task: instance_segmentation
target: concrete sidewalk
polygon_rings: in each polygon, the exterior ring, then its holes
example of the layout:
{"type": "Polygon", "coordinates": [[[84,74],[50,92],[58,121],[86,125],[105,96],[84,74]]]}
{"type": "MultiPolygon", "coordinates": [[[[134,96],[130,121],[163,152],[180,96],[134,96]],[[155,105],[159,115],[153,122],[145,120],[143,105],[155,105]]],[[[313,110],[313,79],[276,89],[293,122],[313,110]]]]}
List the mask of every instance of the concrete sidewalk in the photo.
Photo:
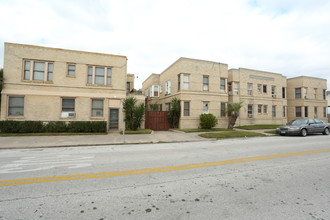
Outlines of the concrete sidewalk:
{"type": "Polygon", "coordinates": [[[0,137],[0,149],[14,149],[31,148],[54,147],[86,146],[107,145],[137,144],[162,143],[178,142],[205,141],[206,139],[198,136],[199,133],[187,133],[176,131],[155,131],[151,134],[136,134],[124,135],[117,133],[110,133],[106,135],[84,135],[62,136],[26,136],[4,137],[0,137]]]}

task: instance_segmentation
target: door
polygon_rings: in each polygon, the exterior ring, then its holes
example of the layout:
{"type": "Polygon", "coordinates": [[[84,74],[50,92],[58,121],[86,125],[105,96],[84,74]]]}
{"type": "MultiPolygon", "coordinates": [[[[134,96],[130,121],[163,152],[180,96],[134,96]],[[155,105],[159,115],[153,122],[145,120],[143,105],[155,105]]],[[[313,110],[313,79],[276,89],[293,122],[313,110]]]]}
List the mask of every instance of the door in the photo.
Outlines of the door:
{"type": "Polygon", "coordinates": [[[109,118],[109,129],[118,129],[119,127],[118,128],[119,120],[119,109],[111,108],[110,107],[109,118]]]}

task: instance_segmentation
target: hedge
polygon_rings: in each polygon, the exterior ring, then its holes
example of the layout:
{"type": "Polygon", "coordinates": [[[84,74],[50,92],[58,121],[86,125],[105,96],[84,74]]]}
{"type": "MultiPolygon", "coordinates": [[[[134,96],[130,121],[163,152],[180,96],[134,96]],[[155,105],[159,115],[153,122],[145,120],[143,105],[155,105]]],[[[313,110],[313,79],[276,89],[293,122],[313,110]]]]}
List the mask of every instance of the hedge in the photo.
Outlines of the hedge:
{"type": "Polygon", "coordinates": [[[44,133],[42,132],[51,133],[63,133],[67,132],[78,133],[82,132],[85,133],[103,133],[107,132],[107,122],[105,121],[59,121],[46,122],[38,121],[20,121],[6,120],[4,121],[0,121],[0,132],[3,133],[44,133]]]}

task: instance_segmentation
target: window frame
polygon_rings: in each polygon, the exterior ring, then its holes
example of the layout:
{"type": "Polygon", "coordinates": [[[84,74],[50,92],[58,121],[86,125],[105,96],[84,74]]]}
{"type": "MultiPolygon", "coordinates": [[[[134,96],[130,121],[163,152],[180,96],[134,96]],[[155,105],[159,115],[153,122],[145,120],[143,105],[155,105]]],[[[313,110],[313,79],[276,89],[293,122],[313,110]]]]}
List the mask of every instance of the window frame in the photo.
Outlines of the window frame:
{"type": "Polygon", "coordinates": [[[208,114],[209,112],[209,101],[204,101],[202,102],[203,104],[203,110],[202,108],[203,114],[208,114]]]}
{"type": "Polygon", "coordinates": [[[207,75],[203,75],[203,91],[209,91],[209,76],[207,75]]]}
{"type": "Polygon", "coordinates": [[[247,92],[248,96],[252,96],[253,94],[253,83],[247,83],[247,92]]]}
{"type": "Polygon", "coordinates": [[[23,71],[22,80],[26,81],[43,82],[48,82],[52,83],[53,81],[54,65],[55,61],[39,60],[27,59],[23,59],[23,71]],[[43,70],[39,69],[36,69],[36,63],[39,63],[43,65],[43,70]],[[35,77],[38,75],[35,73],[39,73],[39,75],[40,79],[35,77]],[[29,65],[27,68],[26,64],[29,63],[29,65]],[[42,80],[41,77],[41,73],[42,75],[42,80]]]}
{"type": "Polygon", "coordinates": [[[90,86],[112,86],[112,66],[107,66],[91,65],[87,65],[87,85],[90,86]],[[101,74],[97,74],[97,69],[103,69],[103,75],[101,74]],[[102,79],[101,83],[96,81],[98,80],[96,79],[102,79]]]}
{"type": "Polygon", "coordinates": [[[104,99],[91,99],[91,117],[103,117],[104,115],[104,99]],[[94,105],[95,101],[102,101],[102,107],[95,107],[94,105]],[[100,115],[95,114],[94,116],[94,111],[101,111],[101,115],[100,115]]]}
{"type": "Polygon", "coordinates": [[[295,88],[295,99],[301,99],[302,97],[302,88],[295,88]],[[299,91],[301,92],[298,92],[299,91]]]}
{"type": "Polygon", "coordinates": [[[296,106],[295,109],[295,117],[302,117],[302,107],[300,106],[296,106]]]}
{"type": "Polygon", "coordinates": [[[272,105],[272,117],[276,117],[276,105],[272,105]]]}
{"type": "Polygon", "coordinates": [[[304,106],[304,117],[307,118],[308,118],[309,111],[308,110],[308,106],[304,106]]]}
{"type": "Polygon", "coordinates": [[[25,101],[25,97],[23,96],[8,96],[8,111],[7,113],[8,117],[24,117],[24,113],[25,101]],[[17,105],[11,106],[11,99],[16,99],[18,98],[23,100],[23,104],[21,105],[17,105]],[[21,110],[22,114],[11,114],[11,109],[23,109],[21,110]]]}
{"type": "Polygon", "coordinates": [[[253,105],[252,104],[248,104],[247,113],[248,118],[253,118],[253,105]]]}
{"type": "Polygon", "coordinates": [[[190,101],[184,101],[183,104],[183,116],[190,116],[190,101]]]}
{"type": "Polygon", "coordinates": [[[226,92],[226,78],[220,77],[220,92],[226,92]]]}
{"type": "Polygon", "coordinates": [[[221,102],[220,105],[220,117],[226,117],[226,109],[227,103],[225,102],[221,102]]]}
{"type": "Polygon", "coordinates": [[[258,114],[262,114],[262,106],[264,105],[258,104],[258,114]]]}
{"type": "Polygon", "coordinates": [[[75,98],[67,97],[62,97],[62,101],[61,112],[75,112],[75,98]],[[72,106],[66,107],[64,107],[64,106],[64,100],[73,100],[73,109],[72,106]]]}
{"type": "Polygon", "coordinates": [[[76,64],[72,63],[67,63],[67,76],[72,77],[76,76],[76,64]],[[75,67],[72,69],[70,69],[70,67],[75,67]],[[73,75],[72,73],[73,71],[73,75]]]}

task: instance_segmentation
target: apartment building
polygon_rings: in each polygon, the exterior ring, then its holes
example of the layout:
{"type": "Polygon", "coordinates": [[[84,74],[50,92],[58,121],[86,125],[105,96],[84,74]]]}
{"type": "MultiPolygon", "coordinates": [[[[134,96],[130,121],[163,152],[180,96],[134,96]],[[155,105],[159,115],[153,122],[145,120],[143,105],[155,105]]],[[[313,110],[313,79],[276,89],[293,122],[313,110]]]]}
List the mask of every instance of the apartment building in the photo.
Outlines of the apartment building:
{"type": "Polygon", "coordinates": [[[281,74],[249,69],[241,68],[237,69],[229,69],[229,102],[242,102],[244,108],[241,108],[239,117],[235,125],[269,124],[283,124],[287,122],[287,99],[286,95],[287,85],[286,77],[281,74]]]}
{"type": "Polygon", "coordinates": [[[212,113],[218,118],[218,127],[226,127],[228,122],[225,112],[225,106],[228,101],[227,87],[228,75],[228,68],[227,64],[187,58],[180,58],[160,74],[152,74],[142,83],[142,89],[146,97],[146,104],[149,110],[158,106],[158,110],[163,110],[165,111],[170,109],[170,103],[173,98],[181,99],[181,111],[180,128],[195,128],[199,126],[199,117],[201,113],[212,113]]]}
{"type": "Polygon", "coordinates": [[[297,118],[318,118],[322,120],[327,121],[327,102],[326,98],[327,80],[313,77],[302,76],[298,77],[287,79],[288,87],[288,121],[293,120],[297,118]]]}
{"type": "Polygon", "coordinates": [[[199,124],[199,115],[205,113],[211,113],[217,117],[218,121],[218,127],[227,127],[228,118],[225,112],[228,102],[243,102],[243,107],[240,111],[236,125],[269,124],[284,124],[293,119],[304,117],[316,117],[325,120],[326,103],[325,98],[326,84],[326,80],[312,77],[299,77],[288,79],[282,74],[243,68],[228,70],[228,65],[220,63],[194,59],[184,58],[180,58],[160,74],[152,74],[142,83],[142,90],[147,98],[146,101],[148,107],[153,110],[167,111],[170,107],[170,101],[175,97],[181,100],[181,111],[180,128],[197,128],[199,124]],[[301,88],[301,98],[295,98],[295,92],[299,93],[299,88],[301,88]]]}
{"type": "Polygon", "coordinates": [[[122,101],[134,85],[134,74],[127,74],[127,58],[124,56],[61,49],[9,43],[5,43],[4,52],[4,87],[2,92],[1,115],[1,120],[29,120],[52,121],[89,121],[100,120],[108,122],[109,129],[121,129],[123,116],[121,108],[122,101]]]}

